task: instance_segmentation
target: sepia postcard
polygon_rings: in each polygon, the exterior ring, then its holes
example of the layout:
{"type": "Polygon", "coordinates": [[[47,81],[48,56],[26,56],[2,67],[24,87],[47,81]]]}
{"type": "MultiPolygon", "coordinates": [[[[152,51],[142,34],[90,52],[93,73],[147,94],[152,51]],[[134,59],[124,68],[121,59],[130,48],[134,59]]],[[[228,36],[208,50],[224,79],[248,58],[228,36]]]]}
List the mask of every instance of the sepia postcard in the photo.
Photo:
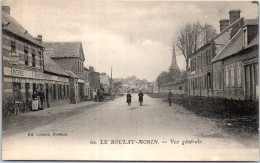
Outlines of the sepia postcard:
{"type": "Polygon", "coordinates": [[[2,160],[35,160],[84,161],[259,161],[259,14],[259,1],[176,1],[172,0],[158,1],[126,0],[122,1],[84,0],[2,0],[2,31],[1,35],[2,73],[2,160]]]}

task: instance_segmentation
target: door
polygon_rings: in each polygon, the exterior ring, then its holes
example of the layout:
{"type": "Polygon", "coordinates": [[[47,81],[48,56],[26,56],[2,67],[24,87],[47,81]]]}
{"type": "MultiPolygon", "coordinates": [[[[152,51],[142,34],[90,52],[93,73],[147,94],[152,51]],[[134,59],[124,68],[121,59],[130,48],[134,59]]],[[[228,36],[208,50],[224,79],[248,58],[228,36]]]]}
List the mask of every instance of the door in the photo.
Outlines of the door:
{"type": "Polygon", "coordinates": [[[255,98],[259,95],[256,95],[257,91],[256,88],[257,90],[258,80],[258,72],[257,67],[259,67],[255,64],[249,64],[251,65],[246,65],[245,68],[245,91],[246,99],[250,99],[252,100],[257,99],[255,98]]]}
{"type": "Polygon", "coordinates": [[[46,104],[47,108],[49,108],[49,92],[48,83],[46,83],[45,86],[45,90],[46,104]]]}

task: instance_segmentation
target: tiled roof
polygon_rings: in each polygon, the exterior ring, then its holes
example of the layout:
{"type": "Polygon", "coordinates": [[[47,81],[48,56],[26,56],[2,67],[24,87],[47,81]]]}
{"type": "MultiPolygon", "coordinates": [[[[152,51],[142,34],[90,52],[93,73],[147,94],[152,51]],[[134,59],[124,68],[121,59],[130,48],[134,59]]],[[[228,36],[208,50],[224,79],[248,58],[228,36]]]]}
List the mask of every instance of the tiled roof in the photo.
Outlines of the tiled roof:
{"type": "Polygon", "coordinates": [[[69,75],[70,77],[74,78],[78,78],[78,76],[71,71],[69,70],[65,70],[69,75]]]}
{"type": "Polygon", "coordinates": [[[259,40],[258,33],[251,42],[245,47],[244,48],[243,37],[243,29],[240,29],[237,33],[223,49],[219,53],[213,60],[212,62],[217,62],[215,61],[221,60],[228,57],[238,53],[238,52],[242,51],[251,47],[259,44],[259,40]]]}
{"type": "Polygon", "coordinates": [[[64,70],[57,64],[46,54],[44,54],[44,71],[59,75],[65,76],[69,76],[69,74],[64,71],[66,70],[64,70]]]}
{"type": "Polygon", "coordinates": [[[217,57],[213,58],[212,62],[216,62],[217,61],[225,58],[229,56],[238,52],[243,49],[243,29],[240,29],[227,44],[216,56],[217,57]]]}
{"type": "Polygon", "coordinates": [[[33,37],[29,34],[27,30],[22,27],[15,19],[8,14],[3,11],[2,12],[2,24],[3,30],[5,30],[10,32],[30,42],[34,44],[42,47],[42,44],[39,42],[33,37]]]}
{"type": "Polygon", "coordinates": [[[44,42],[43,44],[45,48],[45,53],[50,54],[48,55],[52,58],[67,58],[76,57],[80,57],[82,45],[81,46],[81,42],[44,42]]]}

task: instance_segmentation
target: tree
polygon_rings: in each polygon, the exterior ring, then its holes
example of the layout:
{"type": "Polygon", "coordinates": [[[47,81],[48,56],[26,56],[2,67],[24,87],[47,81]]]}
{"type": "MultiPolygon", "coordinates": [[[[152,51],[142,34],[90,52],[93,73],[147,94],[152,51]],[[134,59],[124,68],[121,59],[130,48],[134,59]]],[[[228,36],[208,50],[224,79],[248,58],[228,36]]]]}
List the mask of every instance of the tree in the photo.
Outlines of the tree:
{"type": "Polygon", "coordinates": [[[170,72],[163,71],[163,73],[162,71],[158,77],[157,77],[156,81],[159,87],[163,84],[171,81],[172,80],[172,76],[170,72]]]}
{"type": "Polygon", "coordinates": [[[184,56],[186,63],[186,71],[188,68],[189,56],[194,52],[202,45],[203,45],[208,42],[216,36],[216,29],[212,26],[208,24],[202,25],[198,22],[194,23],[189,23],[180,28],[177,34],[176,40],[176,44],[177,48],[182,52],[180,53],[184,56]]]}

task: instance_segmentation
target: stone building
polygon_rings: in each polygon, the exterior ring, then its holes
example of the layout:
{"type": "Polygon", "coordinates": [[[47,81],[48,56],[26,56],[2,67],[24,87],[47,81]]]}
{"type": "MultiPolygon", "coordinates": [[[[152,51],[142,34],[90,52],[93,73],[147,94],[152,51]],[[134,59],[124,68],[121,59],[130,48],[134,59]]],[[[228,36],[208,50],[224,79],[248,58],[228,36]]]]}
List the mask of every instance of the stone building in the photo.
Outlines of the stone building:
{"type": "Polygon", "coordinates": [[[188,73],[188,94],[198,96],[208,96],[235,99],[254,99],[258,98],[258,29],[258,19],[245,19],[240,16],[240,10],[231,10],[229,13],[229,19],[220,19],[220,33],[210,41],[193,53],[190,57],[190,70],[188,73]]]}
{"type": "Polygon", "coordinates": [[[100,73],[95,71],[94,68],[95,67],[89,67],[90,75],[90,84],[91,96],[92,98],[92,92],[95,90],[100,89],[100,73]]]}
{"type": "Polygon", "coordinates": [[[76,83],[72,85],[74,85],[75,89],[71,92],[75,92],[75,94],[71,96],[76,99],[75,100],[71,100],[76,102],[83,101],[85,96],[85,83],[84,66],[83,66],[85,59],[83,50],[81,42],[43,42],[45,49],[44,53],[49,55],[52,60],[65,70],[68,70],[73,79],[72,80],[76,83]]]}
{"type": "Polygon", "coordinates": [[[188,95],[203,96],[212,96],[212,58],[215,57],[215,47],[213,43],[207,43],[192,54],[188,57],[190,57],[190,65],[188,73],[187,71],[188,79],[188,95]]]}
{"type": "Polygon", "coordinates": [[[44,105],[47,107],[62,104],[64,100],[66,104],[67,99],[62,98],[67,95],[63,93],[68,87],[68,75],[57,65],[48,57],[43,55],[44,46],[42,44],[42,36],[40,35],[36,38],[32,37],[27,30],[22,27],[14,18],[10,16],[10,7],[6,6],[3,6],[2,17],[2,68],[3,72],[2,81],[3,105],[7,102],[25,102],[24,109],[30,110],[31,106],[32,95],[33,91],[37,91],[42,90],[45,96],[45,101],[44,105]]]}
{"type": "Polygon", "coordinates": [[[249,99],[251,100],[255,100],[259,98],[259,80],[258,51],[258,46],[259,42],[258,33],[258,19],[243,19],[242,17],[241,22],[242,25],[236,33],[230,33],[234,35],[227,45],[221,50],[213,60],[213,82],[214,96],[217,97],[232,99],[241,100],[245,100],[249,99]]]}

